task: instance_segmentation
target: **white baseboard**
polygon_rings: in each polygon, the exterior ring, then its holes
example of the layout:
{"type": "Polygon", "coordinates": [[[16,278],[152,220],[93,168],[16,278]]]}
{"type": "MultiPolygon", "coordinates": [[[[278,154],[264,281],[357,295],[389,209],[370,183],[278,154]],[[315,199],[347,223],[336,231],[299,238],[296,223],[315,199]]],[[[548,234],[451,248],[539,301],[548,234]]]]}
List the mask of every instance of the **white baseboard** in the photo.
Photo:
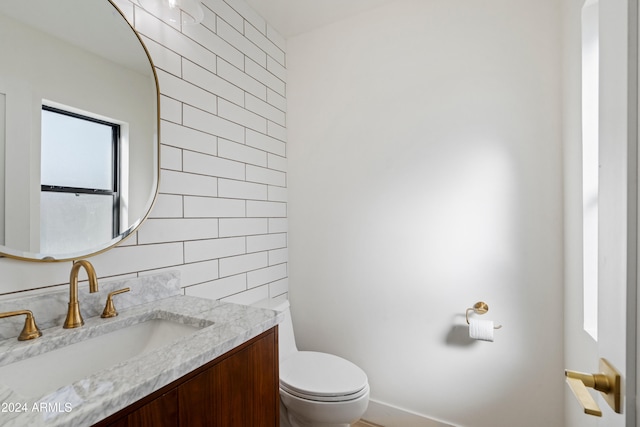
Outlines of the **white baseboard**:
{"type": "Polygon", "coordinates": [[[370,400],[367,410],[361,419],[381,426],[388,427],[455,427],[450,424],[439,422],[428,418],[424,416],[383,403],[374,400],[370,400]]]}

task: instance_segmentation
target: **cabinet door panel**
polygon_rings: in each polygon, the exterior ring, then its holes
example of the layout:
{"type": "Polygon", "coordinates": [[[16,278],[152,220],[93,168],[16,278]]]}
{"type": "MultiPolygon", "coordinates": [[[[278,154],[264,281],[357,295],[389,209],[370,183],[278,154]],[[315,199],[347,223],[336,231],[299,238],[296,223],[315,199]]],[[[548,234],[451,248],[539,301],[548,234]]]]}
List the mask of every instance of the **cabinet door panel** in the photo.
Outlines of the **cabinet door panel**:
{"type": "Polygon", "coordinates": [[[277,426],[279,409],[279,379],[277,345],[276,334],[271,334],[258,341],[249,348],[249,366],[251,370],[252,387],[253,397],[251,403],[253,406],[253,419],[251,425],[254,427],[273,427],[277,426]]]}
{"type": "Polygon", "coordinates": [[[170,391],[128,415],[127,420],[129,427],[174,427],[178,425],[177,396],[177,390],[170,391]]]}
{"type": "Polygon", "coordinates": [[[221,427],[243,427],[252,425],[250,418],[251,412],[251,392],[248,361],[248,349],[245,349],[235,355],[224,360],[215,367],[220,371],[217,377],[217,382],[215,386],[217,393],[219,407],[225,409],[218,411],[220,416],[218,425],[221,427]]]}
{"type": "Polygon", "coordinates": [[[128,418],[126,417],[124,417],[112,423],[109,423],[107,427],[129,427],[128,418]]]}
{"type": "Polygon", "coordinates": [[[218,374],[217,370],[217,366],[213,366],[178,387],[178,405],[180,424],[181,426],[200,427],[214,427],[219,425],[216,414],[220,409],[215,391],[212,385],[216,383],[218,374]]]}

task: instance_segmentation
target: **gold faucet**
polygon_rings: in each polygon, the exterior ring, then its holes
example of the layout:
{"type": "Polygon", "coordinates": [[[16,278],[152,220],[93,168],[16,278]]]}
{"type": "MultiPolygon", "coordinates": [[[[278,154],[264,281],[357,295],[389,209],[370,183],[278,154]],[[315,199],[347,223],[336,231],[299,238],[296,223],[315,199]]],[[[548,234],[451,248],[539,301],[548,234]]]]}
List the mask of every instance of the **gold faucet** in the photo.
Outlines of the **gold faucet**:
{"type": "Polygon", "coordinates": [[[78,276],[79,270],[82,266],[86,271],[88,276],[90,289],[90,293],[98,292],[98,283],[96,273],[94,268],[90,262],[86,260],[78,260],[73,263],[70,275],[70,297],[67,315],[64,323],[63,328],[76,328],[83,325],[84,321],[80,312],[78,296],[78,276]]]}
{"type": "Polygon", "coordinates": [[[43,335],[37,326],[32,312],[29,310],[19,310],[10,312],[0,313],[0,318],[3,318],[20,315],[26,315],[25,324],[22,331],[18,337],[18,340],[22,341],[34,339],[43,335]]]}

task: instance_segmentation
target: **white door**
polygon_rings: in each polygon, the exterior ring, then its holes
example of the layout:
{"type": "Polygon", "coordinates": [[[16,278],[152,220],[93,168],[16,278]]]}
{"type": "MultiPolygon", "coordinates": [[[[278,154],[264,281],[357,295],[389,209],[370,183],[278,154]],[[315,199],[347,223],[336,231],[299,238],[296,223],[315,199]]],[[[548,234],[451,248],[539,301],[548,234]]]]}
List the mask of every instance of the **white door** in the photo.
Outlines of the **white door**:
{"type": "MultiPolygon", "coordinates": [[[[599,0],[596,5],[598,10],[599,60],[598,138],[599,154],[597,229],[597,289],[590,303],[584,299],[591,292],[583,287],[589,269],[578,281],[575,267],[577,256],[575,240],[578,233],[575,229],[566,235],[575,242],[567,241],[567,270],[565,300],[565,368],[588,373],[600,373],[599,359],[606,358],[622,375],[622,413],[618,414],[607,404],[599,391],[589,390],[602,412],[601,417],[586,414],[567,386],[566,399],[566,427],[605,426],[609,427],[636,426],[636,317],[637,215],[638,187],[637,168],[638,162],[636,125],[638,121],[637,108],[637,0],[599,0]]],[[[581,13],[585,10],[575,7],[577,2],[572,2],[571,13],[581,13]]],[[[587,7],[597,1],[587,0],[587,7]]],[[[584,265],[589,267],[589,261],[585,258],[584,265]]],[[[567,202],[572,204],[572,198],[568,197],[567,202]]],[[[576,190],[569,185],[568,191],[576,190]]],[[[589,238],[579,240],[586,243],[589,238]]]]}

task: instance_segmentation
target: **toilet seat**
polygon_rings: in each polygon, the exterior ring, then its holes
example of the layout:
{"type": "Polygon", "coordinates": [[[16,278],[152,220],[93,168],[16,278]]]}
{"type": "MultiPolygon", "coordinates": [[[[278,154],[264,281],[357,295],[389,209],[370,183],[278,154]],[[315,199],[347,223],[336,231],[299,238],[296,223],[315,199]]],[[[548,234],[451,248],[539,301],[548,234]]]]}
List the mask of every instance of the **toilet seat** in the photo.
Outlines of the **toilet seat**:
{"type": "Polygon", "coordinates": [[[369,392],[368,379],[364,371],[351,362],[334,355],[316,352],[301,351],[294,354],[282,362],[280,366],[280,387],[286,392],[294,396],[304,399],[323,402],[339,402],[357,399],[369,392]]]}

